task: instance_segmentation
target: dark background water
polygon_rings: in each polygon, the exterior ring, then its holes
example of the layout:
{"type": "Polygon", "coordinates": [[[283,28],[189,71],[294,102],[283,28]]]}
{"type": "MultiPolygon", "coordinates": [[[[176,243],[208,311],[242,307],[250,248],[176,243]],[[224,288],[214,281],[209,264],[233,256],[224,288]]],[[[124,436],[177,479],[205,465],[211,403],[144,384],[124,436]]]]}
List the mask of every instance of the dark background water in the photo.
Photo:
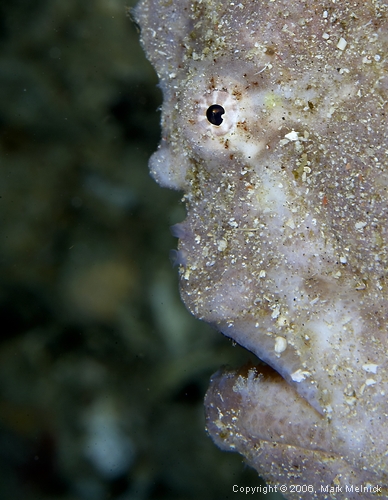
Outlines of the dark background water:
{"type": "Polygon", "coordinates": [[[232,492],[233,485],[246,486],[261,484],[255,473],[245,466],[240,456],[219,451],[205,433],[203,399],[211,374],[224,364],[236,365],[247,359],[247,354],[218,333],[191,317],[179,300],[177,273],[171,266],[167,253],[177,244],[168,227],[185,218],[180,193],[160,189],[148,175],[147,160],[159,142],[159,115],[156,111],[161,102],[156,77],[139,47],[137,30],[126,11],[135,1],[107,0],[16,0],[0,2],[0,273],[0,500],[91,499],[150,500],[246,498],[232,492]]]}

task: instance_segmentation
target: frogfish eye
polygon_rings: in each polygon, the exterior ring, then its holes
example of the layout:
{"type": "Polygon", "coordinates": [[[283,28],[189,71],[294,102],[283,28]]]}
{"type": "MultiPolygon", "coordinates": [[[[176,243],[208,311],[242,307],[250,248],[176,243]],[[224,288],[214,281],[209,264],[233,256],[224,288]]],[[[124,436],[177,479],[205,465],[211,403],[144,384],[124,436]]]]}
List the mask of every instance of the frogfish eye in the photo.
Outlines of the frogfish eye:
{"type": "Polygon", "coordinates": [[[225,111],[223,107],[217,104],[213,104],[207,109],[206,114],[207,120],[212,124],[218,126],[220,126],[223,121],[222,115],[226,112],[225,111]]]}

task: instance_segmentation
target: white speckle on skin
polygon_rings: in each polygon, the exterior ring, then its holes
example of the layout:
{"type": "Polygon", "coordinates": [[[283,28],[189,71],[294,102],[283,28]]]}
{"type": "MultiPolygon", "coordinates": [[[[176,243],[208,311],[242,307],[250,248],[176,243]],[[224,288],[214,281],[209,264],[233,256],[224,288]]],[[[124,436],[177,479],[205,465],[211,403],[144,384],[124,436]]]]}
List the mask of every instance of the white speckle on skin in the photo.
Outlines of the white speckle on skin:
{"type": "Polygon", "coordinates": [[[347,45],[347,41],[342,37],[341,37],[338,42],[336,46],[339,50],[344,51],[347,45]]]}
{"type": "Polygon", "coordinates": [[[286,350],[287,346],[287,340],[283,337],[278,336],[275,338],[275,342],[274,349],[277,354],[281,354],[282,353],[286,350]]]}
{"type": "Polygon", "coordinates": [[[291,374],[291,379],[295,382],[299,383],[303,381],[308,377],[311,375],[310,372],[299,369],[298,370],[291,374]]]}
{"type": "Polygon", "coordinates": [[[360,231],[364,229],[367,224],[367,222],[361,221],[355,223],[355,228],[360,231]]]}
{"type": "Polygon", "coordinates": [[[279,306],[276,306],[273,310],[271,316],[272,319],[276,319],[278,318],[280,314],[280,310],[279,306]]]}
{"type": "Polygon", "coordinates": [[[227,241],[223,239],[218,241],[218,251],[224,251],[227,247],[227,241]]]}
{"type": "Polygon", "coordinates": [[[377,373],[377,369],[379,365],[371,363],[367,363],[369,364],[365,364],[362,366],[363,370],[367,372],[368,373],[372,373],[376,374],[377,373]]]}
{"type": "Polygon", "coordinates": [[[298,136],[298,132],[294,131],[292,131],[284,136],[284,137],[290,141],[297,141],[299,137],[298,136]]]}

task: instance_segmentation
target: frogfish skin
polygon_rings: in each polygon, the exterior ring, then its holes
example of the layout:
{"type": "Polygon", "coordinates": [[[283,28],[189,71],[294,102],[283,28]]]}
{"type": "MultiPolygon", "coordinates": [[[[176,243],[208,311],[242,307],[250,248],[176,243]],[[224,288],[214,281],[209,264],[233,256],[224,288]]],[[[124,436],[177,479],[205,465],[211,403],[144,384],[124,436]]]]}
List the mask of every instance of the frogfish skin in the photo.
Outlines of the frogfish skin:
{"type": "Polygon", "coordinates": [[[163,93],[161,144],[150,160],[151,174],[160,185],[183,191],[188,217],[173,229],[180,242],[175,257],[179,265],[181,296],[188,310],[258,356],[264,364],[215,373],[205,400],[208,432],[219,447],[241,453],[270,485],[286,485],[286,499],[353,499],[388,498],[388,305],[388,128],[388,4],[381,0],[234,0],[141,0],[134,13],[146,54],[157,71],[163,93]]]}

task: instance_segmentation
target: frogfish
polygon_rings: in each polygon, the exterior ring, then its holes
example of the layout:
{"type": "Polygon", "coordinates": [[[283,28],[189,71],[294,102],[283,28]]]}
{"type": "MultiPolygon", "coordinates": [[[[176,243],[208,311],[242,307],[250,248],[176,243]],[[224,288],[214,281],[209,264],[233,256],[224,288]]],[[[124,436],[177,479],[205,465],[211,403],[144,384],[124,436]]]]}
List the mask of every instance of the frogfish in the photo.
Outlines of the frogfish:
{"type": "Polygon", "coordinates": [[[388,120],[388,4],[382,0],[141,0],[133,14],[141,29],[141,42],[158,75],[163,95],[160,145],[149,161],[151,175],[162,186],[182,191],[188,217],[172,229],[179,239],[175,257],[179,267],[181,297],[189,311],[256,355],[262,363],[237,369],[222,369],[212,377],[205,401],[208,434],[221,449],[239,452],[269,485],[283,485],[282,492],[287,499],[353,499],[388,498],[388,120]]]}

